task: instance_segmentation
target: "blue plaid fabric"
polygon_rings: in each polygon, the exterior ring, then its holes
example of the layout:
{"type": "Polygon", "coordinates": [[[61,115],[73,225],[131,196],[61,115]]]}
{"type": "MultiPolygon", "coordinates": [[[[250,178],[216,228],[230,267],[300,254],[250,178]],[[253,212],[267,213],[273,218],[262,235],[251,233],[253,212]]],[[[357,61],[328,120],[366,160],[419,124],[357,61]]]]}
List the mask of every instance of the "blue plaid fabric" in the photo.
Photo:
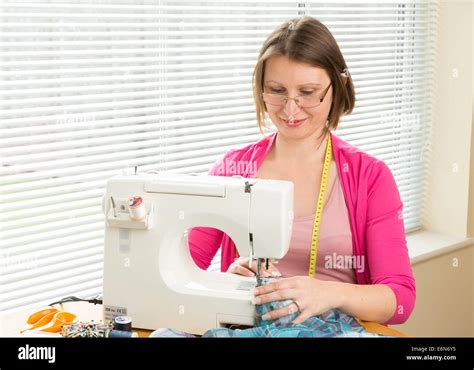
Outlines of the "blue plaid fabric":
{"type": "MultiPolygon", "coordinates": [[[[272,337],[276,338],[319,337],[378,337],[382,335],[367,333],[363,327],[352,317],[339,310],[331,310],[321,315],[311,317],[301,324],[292,324],[289,315],[273,322],[266,322],[262,321],[260,325],[253,328],[243,330],[235,329],[235,330],[223,328],[212,329],[204,333],[203,337],[272,337]]],[[[290,316],[297,317],[298,313],[296,313],[290,316]]]]}

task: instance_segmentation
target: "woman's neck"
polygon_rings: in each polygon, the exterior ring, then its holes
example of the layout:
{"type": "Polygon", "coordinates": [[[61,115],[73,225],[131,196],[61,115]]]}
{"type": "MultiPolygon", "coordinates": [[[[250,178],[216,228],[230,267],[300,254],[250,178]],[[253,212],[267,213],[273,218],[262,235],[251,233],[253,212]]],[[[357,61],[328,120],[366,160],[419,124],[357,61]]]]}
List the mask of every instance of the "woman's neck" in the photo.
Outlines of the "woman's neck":
{"type": "Polygon", "coordinates": [[[308,137],[297,139],[289,139],[279,134],[277,134],[273,148],[272,157],[278,162],[285,163],[289,166],[298,166],[306,164],[320,164],[324,163],[327,139],[328,134],[322,136],[324,128],[316,131],[308,137]]]}

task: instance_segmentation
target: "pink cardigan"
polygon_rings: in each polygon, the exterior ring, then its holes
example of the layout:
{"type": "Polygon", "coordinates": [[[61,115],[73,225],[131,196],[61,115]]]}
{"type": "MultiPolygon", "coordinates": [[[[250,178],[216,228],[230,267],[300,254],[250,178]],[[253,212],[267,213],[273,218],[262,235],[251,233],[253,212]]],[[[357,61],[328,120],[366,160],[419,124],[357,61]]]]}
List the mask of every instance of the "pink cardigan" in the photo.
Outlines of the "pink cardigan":
{"type": "MultiPolygon", "coordinates": [[[[350,218],[354,256],[364,256],[365,271],[355,271],[357,284],[384,284],[390,287],[396,296],[397,306],[394,314],[385,324],[402,324],[407,320],[414,308],[416,296],[416,289],[407,249],[402,212],[403,206],[396,183],[390,170],[385,163],[349,144],[331,132],[333,147],[333,154],[336,164],[350,218]]],[[[239,175],[250,178],[255,177],[259,168],[276,138],[277,132],[243,148],[230,150],[209,170],[208,175],[225,176],[239,175]]],[[[237,256],[235,245],[225,233],[214,228],[200,227],[192,229],[189,235],[190,253],[196,264],[203,269],[207,269],[221,245],[221,271],[226,271],[237,256]]]]}

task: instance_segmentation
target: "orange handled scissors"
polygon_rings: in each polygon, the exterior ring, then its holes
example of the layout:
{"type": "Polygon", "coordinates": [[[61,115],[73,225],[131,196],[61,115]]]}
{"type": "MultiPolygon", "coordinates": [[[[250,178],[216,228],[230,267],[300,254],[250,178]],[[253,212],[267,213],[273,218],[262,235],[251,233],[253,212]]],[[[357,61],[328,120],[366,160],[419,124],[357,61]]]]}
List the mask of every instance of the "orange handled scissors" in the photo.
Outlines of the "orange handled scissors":
{"type": "Polygon", "coordinates": [[[50,307],[45,309],[40,310],[32,314],[28,317],[27,322],[28,327],[27,327],[20,332],[22,333],[29,330],[48,332],[60,332],[63,325],[67,325],[74,324],[77,320],[77,316],[69,312],[65,311],[61,311],[54,307],[50,307]]]}

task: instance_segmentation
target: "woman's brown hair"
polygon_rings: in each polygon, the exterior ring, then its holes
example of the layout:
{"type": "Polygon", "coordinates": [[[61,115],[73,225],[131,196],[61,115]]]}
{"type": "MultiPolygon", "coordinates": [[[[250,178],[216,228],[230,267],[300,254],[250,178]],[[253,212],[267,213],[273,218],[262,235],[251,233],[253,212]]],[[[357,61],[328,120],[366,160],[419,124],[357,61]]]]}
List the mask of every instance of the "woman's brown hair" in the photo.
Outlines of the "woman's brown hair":
{"type": "Polygon", "coordinates": [[[267,110],[262,95],[266,61],[273,56],[285,56],[294,61],[304,63],[324,69],[328,74],[332,83],[333,101],[328,117],[328,122],[323,134],[327,133],[330,128],[337,129],[340,117],[344,114],[350,114],[354,108],[355,100],[354,87],[343,56],[336,41],[328,28],[315,18],[304,16],[304,17],[287,20],[271,33],[265,41],[260,50],[258,60],[253,73],[253,95],[256,108],[257,121],[261,134],[265,126],[265,114],[267,110]]]}

